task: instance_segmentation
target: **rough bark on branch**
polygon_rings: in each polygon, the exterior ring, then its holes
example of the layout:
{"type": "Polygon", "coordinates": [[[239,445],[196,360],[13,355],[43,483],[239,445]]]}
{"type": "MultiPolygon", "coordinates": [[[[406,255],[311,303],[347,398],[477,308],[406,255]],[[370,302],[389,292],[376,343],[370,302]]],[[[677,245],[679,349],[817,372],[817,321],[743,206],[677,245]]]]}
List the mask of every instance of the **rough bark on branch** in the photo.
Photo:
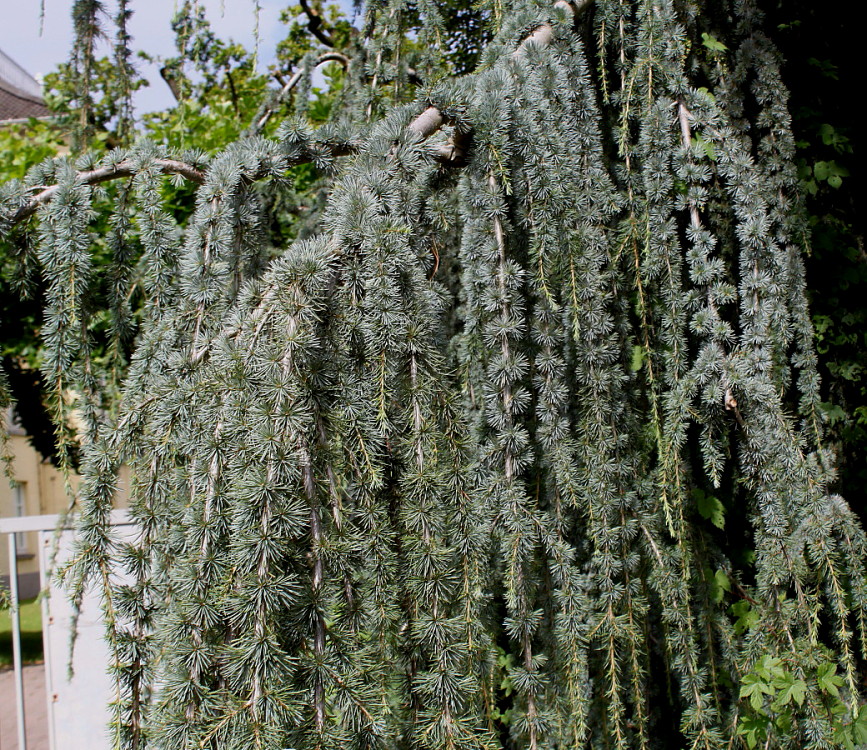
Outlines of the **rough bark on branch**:
{"type": "MultiPolygon", "coordinates": [[[[133,176],[137,171],[131,160],[125,160],[113,165],[78,173],[77,177],[78,183],[93,185],[119,178],[133,176]]],[[[204,173],[187,163],[171,159],[155,159],[153,163],[162,172],[166,174],[179,174],[187,179],[200,185],[204,183],[205,179],[204,173]]],[[[26,204],[17,210],[11,219],[13,224],[23,220],[30,216],[42,205],[51,200],[54,195],[59,189],[61,185],[53,185],[46,188],[36,195],[26,204]]]]}

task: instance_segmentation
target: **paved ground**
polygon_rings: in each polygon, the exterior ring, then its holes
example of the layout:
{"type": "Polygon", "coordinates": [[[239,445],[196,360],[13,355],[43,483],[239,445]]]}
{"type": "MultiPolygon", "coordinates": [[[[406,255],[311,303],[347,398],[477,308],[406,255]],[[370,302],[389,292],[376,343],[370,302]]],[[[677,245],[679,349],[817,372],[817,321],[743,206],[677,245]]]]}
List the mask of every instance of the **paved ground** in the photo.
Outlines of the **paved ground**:
{"type": "MultiPolygon", "coordinates": [[[[23,670],[27,735],[27,750],[48,750],[49,746],[46,702],[44,665],[25,666],[23,670]]],[[[17,740],[17,728],[14,680],[14,672],[10,669],[2,669],[0,673],[0,750],[19,750],[17,740]]]]}

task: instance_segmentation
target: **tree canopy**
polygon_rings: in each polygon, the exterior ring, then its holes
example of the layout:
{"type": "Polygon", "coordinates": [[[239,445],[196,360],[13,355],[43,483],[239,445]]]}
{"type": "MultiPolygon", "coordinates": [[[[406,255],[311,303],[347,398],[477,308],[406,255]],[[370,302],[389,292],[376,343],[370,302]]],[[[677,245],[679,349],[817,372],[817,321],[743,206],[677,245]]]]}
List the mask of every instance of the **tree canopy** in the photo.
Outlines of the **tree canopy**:
{"type": "Polygon", "coordinates": [[[180,100],[177,110],[152,120],[154,139],[137,141],[125,101],[135,85],[125,28],[132,7],[120,2],[115,70],[100,114],[93,41],[104,11],[97,0],[76,0],[77,45],[63,84],[82,148],[98,127],[111,129],[111,147],[46,160],[1,188],[0,229],[17,274],[43,295],[41,368],[49,393],[60,463],[81,468],[75,559],[63,573],[76,599],[92,584],[102,593],[116,686],[113,733],[120,748],[450,748],[852,747],[867,740],[867,714],[859,694],[867,648],[867,538],[846,500],[831,491],[835,461],[827,447],[803,264],[809,236],[779,55],[752,0],[575,0],[460,3],[395,0],[366,3],[357,28],[313,2],[302,2],[280,60],[294,68],[266,100],[245,53],[217,42],[189,2],[178,22],[179,58],[163,67],[180,100]],[[129,467],[134,541],[115,539],[108,520],[122,464],[129,467]],[[194,140],[222,108],[250,117],[225,148],[194,140]],[[313,70],[331,63],[327,91],[312,91],[313,70]]]}

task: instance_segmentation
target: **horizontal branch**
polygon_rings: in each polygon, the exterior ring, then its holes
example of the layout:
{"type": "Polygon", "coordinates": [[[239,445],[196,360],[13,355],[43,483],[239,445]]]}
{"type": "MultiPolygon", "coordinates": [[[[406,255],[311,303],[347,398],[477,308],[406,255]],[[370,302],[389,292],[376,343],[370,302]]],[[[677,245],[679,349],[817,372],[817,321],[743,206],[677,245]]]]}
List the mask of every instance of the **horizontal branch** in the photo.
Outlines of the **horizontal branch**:
{"type": "MultiPolygon", "coordinates": [[[[123,160],[115,165],[104,167],[89,171],[79,172],[77,176],[77,183],[82,184],[94,185],[120,178],[132,176],[138,171],[131,160],[123,160]]],[[[187,163],[171,159],[156,159],[152,162],[163,174],[178,174],[193,182],[200,185],[204,183],[205,177],[204,173],[187,163]]],[[[13,224],[23,220],[34,214],[40,206],[50,201],[59,189],[61,185],[53,185],[44,189],[16,211],[11,220],[13,224]]]]}
{"type": "MultiPolygon", "coordinates": [[[[115,165],[78,173],[77,179],[79,183],[93,185],[119,178],[132,176],[137,172],[131,160],[124,160],[115,165]]],[[[448,142],[437,147],[433,152],[434,158],[448,165],[457,166],[462,164],[470,134],[463,132],[452,136],[448,142]]],[[[447,119],[437,107],[429,106],[407,126],[424,140],[447,124],[447,119]]],[[[178,174],[199,185],[205,182],[205,174],[191,165],[177,160],[167,159],[157,159],[152,163],[165,174],[178,174]]],[[[33,215],[40,206],[50,201],[59,189],[59,184],[44,189],[13,214],[10,223],[15,224],[33,215]]],[[[547,46],[553,39],[553,27],[549,22],[534,30],[513,54],[514,59],[523,56],[528,45],[547,46]]],[[[558,0],[553,7],[568,10],[576,19],[594,0],[576,0],[572,2],[558,0]]],[[[350,155],[358,150],[353,144],[344,143],[338,145],[320,144],[331,151],[332,156],[350,155]]],[[[317,65],[334,60],[348,65],[348,57],[339,53],[326,53],[317,60],[317,65]]],[[[283,87],[278,97],[283,96],[295,86],[300,78],[302,71],[297,71],[283,87]]],[[[253,127],[259,129],[272,114],[272,110],[265,112],[253,127]]],[[[303,1],[302,7],[311,19],[320,16],[303,1]]],[[[314,160],[312,153],[298,159],[297,163],[314,160]]]]}
{"type": "Polygon", "coordinates": [[[408,128],[417,133],[423,139],[428,137],[441,128],[446,122],[445,118],[441,111],[435,106],[429,106],[414,120],[409,124],[408,128]]]}

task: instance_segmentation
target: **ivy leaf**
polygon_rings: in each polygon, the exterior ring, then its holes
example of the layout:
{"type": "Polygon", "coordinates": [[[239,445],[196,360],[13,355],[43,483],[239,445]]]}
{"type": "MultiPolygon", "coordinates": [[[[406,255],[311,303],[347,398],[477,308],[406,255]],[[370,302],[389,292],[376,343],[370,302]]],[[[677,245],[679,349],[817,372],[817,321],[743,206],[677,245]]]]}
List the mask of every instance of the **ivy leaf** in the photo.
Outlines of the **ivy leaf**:
{"type": "Polygon", "coordinates": [[[710,50],[719,52],[728,50],[726,45],[722,43],[713,36],[705,32],[701,34],[703,45],[710,50]]]}
{"type": "Polygon", "coordinates": [[[836,674],[836,665],[832,663],[823,663],[818,666],[817,671],[817,682],[821,690],[836,697],[839,697],[839,687],[843,685],[843,679],[836,674]]]}
{"type": "Polygon", "coordinates": [[[780,658],[771,656],[767,654],[756,664],[754,670],[759,676],[766,680],[771,680],[777,678],[783,678],[786,673],[782,665],[782,661],[780,658]]]}
{"type": "Polygon", "coordinates": [[[744,676],[740,689],[739,698],[749,698],[750,703],[754,710],[758,711],[762,706],[764,702],[764,695],[774,695],[774,689],[758,675],[750,673],[744,676]]]}
{"type": "Polygon", "coordinates": [[[719,529],[723,529],[725,524],[725,508],[721,502],[712,495],[708,495],[696,487],[692,493],[696,501],[698,511],[701,516],[708,520],[719,529]]]}
{"type": "Polygon", "coordinates": [[[760,616],[751,607],[749,601],[744,600],[734,603],[730,608],[731,613],[738,618],[734,624],[734,630],[738,635],[742,634],[758,622],[760,616]]]}
{"type": "Polygon", "coordinates": [[[856,718],[852,724],[852,730],[854,742],[860,745],[867,744],[867,705],[861,707],[856,718]]]}
{"type": "Polygon", "coordinates": [[[786,672],[783,676],[775,679],[772,685],[780,691],[775,702],[777,706],[783,706],[787,705],[793,701],[799,706],[803,705],[807,689],[807,685],[803,680],[796,678],[793,674],[786,672]]]}

